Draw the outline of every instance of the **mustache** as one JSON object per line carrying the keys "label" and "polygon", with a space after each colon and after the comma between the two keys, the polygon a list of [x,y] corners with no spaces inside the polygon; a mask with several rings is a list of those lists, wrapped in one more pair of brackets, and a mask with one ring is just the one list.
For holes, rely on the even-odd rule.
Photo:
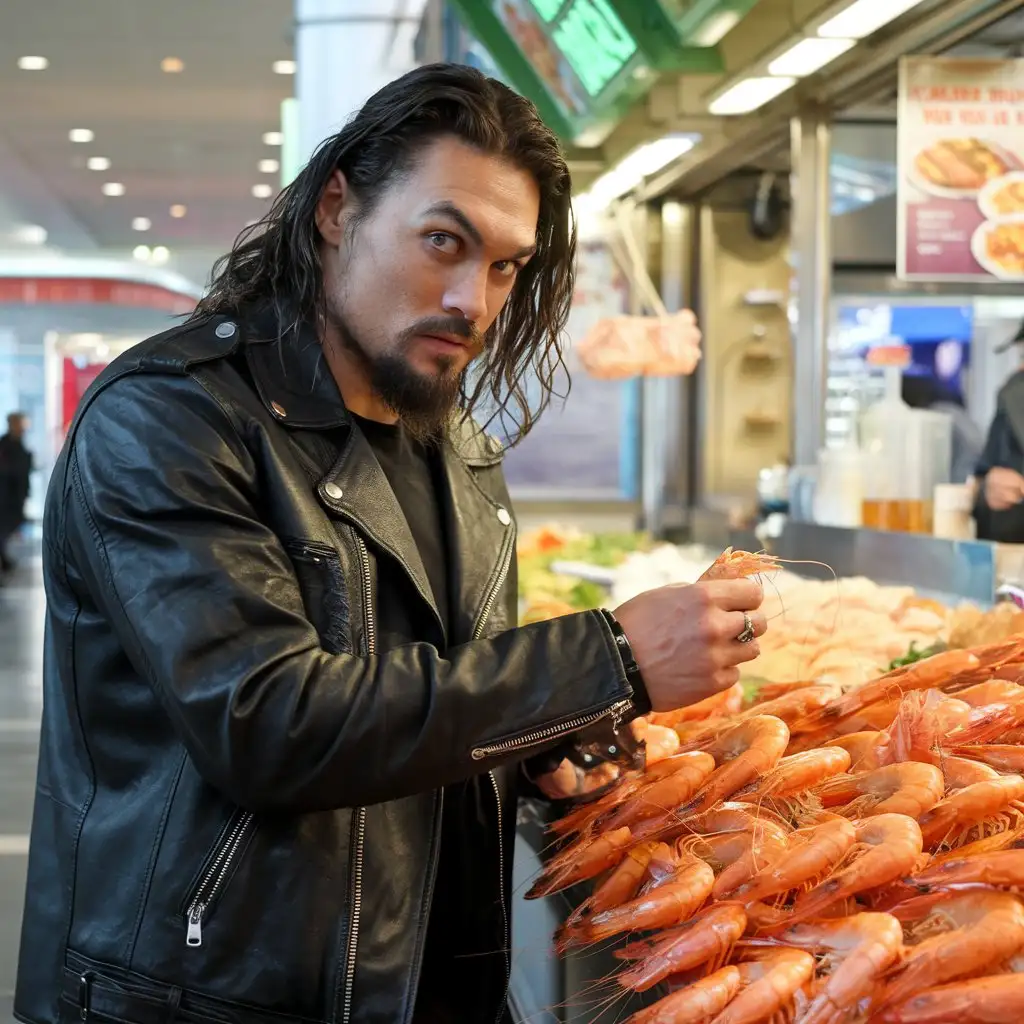
{"label": "mustache", "polygon": [[435,316],[420,320],[405,332],[406,339],[410,339],[418,335],[425,335],[445,334],[465,338],[474,348],[482,348],[484,344],[484,335],[473,322],[463,317],[451,316]]}

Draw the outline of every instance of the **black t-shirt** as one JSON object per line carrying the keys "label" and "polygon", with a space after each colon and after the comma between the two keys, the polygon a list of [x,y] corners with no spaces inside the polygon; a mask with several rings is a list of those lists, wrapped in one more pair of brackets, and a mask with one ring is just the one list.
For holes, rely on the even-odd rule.
{"label": "black t-shirt", "polygon": [[385,424],[354,417],[371,446],[404,514],[422,561],[443,624],[447,627],[450,615],[447,578],[448,566],[445,514],[440,483],[441,467],[439,453],[433,448],[415,440],[398,424]]}

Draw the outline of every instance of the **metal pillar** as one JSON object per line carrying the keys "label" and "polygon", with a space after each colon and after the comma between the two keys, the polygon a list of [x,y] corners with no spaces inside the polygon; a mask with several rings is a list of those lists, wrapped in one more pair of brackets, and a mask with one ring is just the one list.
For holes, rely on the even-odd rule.
{"label": "metal pillar", "polygon": [[320,142],[340,129],[372,94],[413,67],[412,41],[418,19],[402,13],[404,5],[373,0],[295,0],[296,95],[298,102],[300,164],[305,162]]}
{"label": "metal pillar", "polygon": [[[692,400],[690,382],[688,378],[645,378],[642,383],[641,510],[644,529],[656,534],[679,529],[686,524],[689,501],[689,449],[685,435],[689,404]],[[671,313],[693,304],[690,296],[692,237],[696,226],[693,207],[674,201],[662,204],[660,215],[660,270],[659,291],[666,309]]]}
{"label": "metal pillar", "polygon": [[820,110],[805,110],[791,121],[792,164],[791,189],[793,208],[792,228],[792,260],[795,271],[795,298],[793,398],[793,459],[795,465],[814,465],[825,438],[825,403],[828,354],[829,309],[831,289],[831,221],[829,175],[831,128],[827,115]]}

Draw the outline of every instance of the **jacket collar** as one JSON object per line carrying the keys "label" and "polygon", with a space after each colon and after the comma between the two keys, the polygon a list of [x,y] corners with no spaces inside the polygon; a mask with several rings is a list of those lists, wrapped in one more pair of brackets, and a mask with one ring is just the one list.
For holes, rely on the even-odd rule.
{"label": "jacket collar", "polygon": [[[282,425],[297,430],[326,430],[348,427],[335,462],[317,483],[318,500],[333,513],[342,517],[400,563],[440,624],[443,620],[436,607],[423,563],[404,515],[370,445],[347,410],[322,354],[319,340],[309,324],[281,335],[275,316],[265,313],[246,318],[242,324],[246,356],[261,402]],[[453,616],[449,631],[453,642],[467,641],[482,614],[515,532],[508,511],[485,493],[475,478],[475,471],[500,463],[503,449],[468,418],[453,425],[449,440],[442,447],[450,556],[450,590]]]}

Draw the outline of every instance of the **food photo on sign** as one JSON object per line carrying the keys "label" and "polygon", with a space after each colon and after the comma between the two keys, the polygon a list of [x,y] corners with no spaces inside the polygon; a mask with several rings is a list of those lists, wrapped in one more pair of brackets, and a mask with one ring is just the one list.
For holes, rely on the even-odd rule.
{"label": "food photo on sign", "polygon": [[900,276],[907,279],[1024,282],[1024,61],[929,58],[912,57],[901,61],[898,125],[899,147],[898,227]]}

